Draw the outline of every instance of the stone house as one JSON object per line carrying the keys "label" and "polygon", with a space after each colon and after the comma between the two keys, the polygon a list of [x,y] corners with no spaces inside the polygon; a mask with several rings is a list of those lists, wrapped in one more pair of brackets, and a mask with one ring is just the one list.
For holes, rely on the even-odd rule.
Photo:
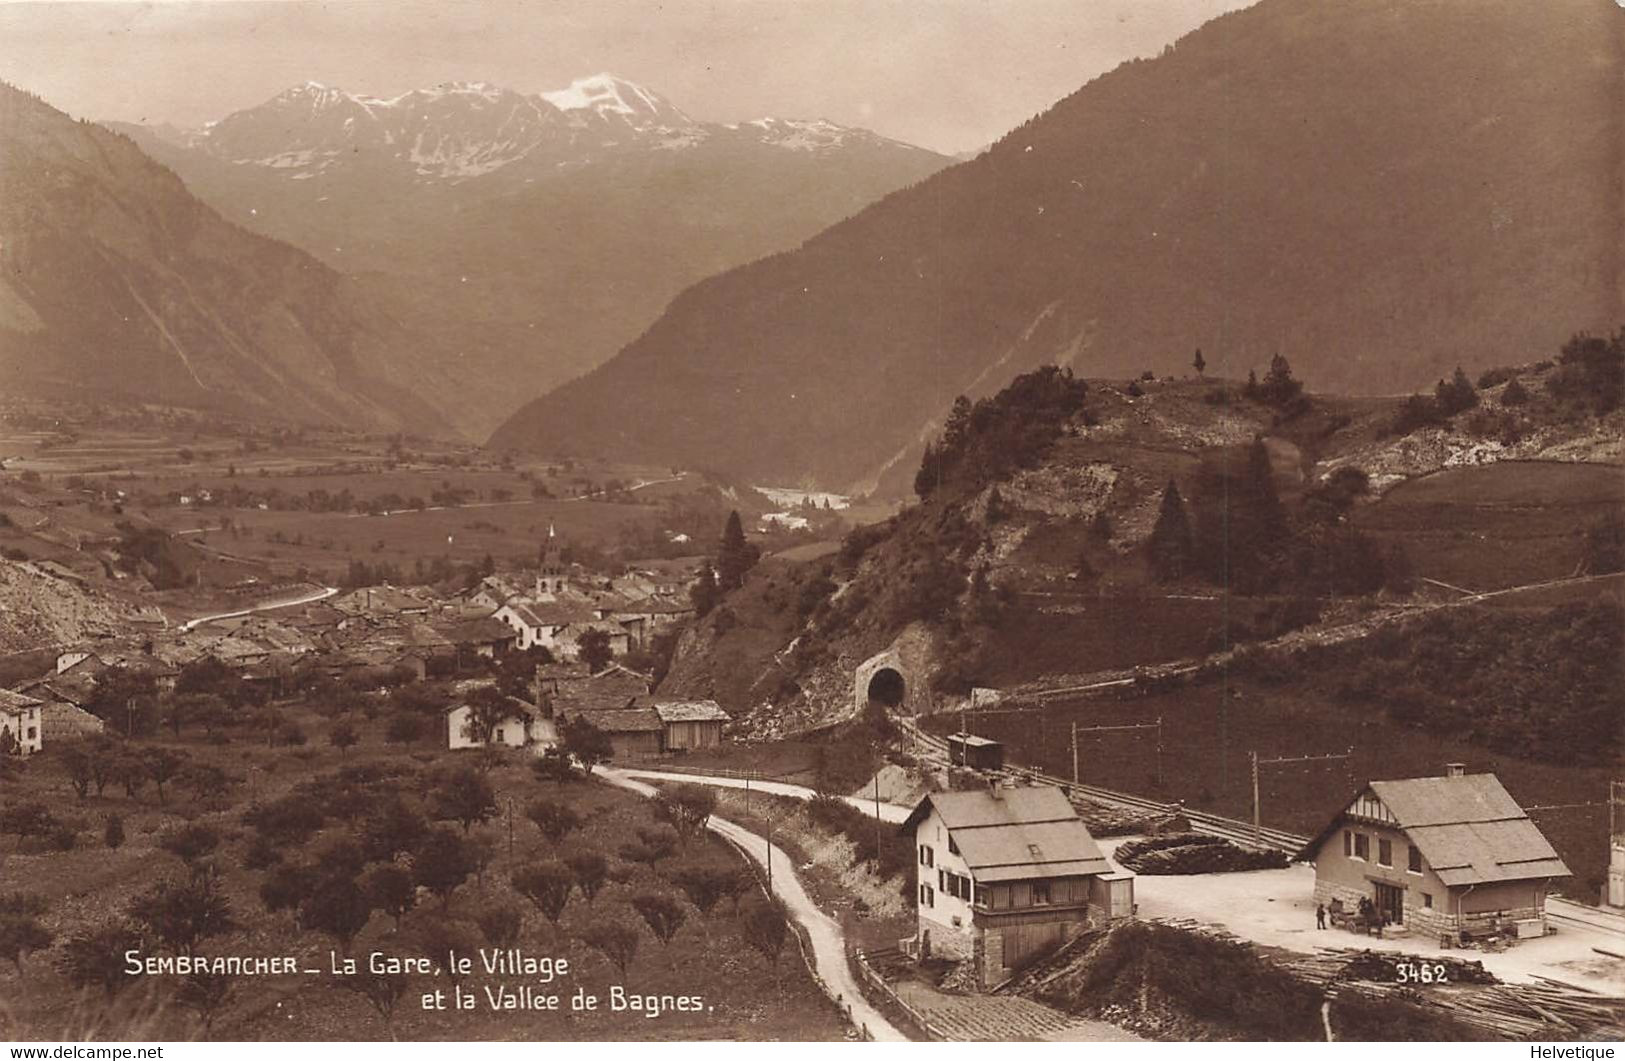
{"label": "stone house", "polygon": [[1461,764],[1450,764],[1445,776],[1369,782],[1296,857],[1315,865],[1315,901],[1353,911],[1366,899],[1386,924],[1453,944],[1465,937],[1512,930],[1521,936],[1545,934],[1545,900],[1551,880],[1572,875],[1549,842],[1493,774],[1466,774]]}
{"label": "stone house", "polygon": [[1054,786],[1008,788],[995,785],[987,788],[928,794],[900,827],[915,840],[917,931],[908,947],[920,957],[934,956],[975,961],[978,982],[990,987],[1089,928],[1132,913],[1132,877],[1112,867],[1062,791]]}
{"label": "stone house", "polygon": [[0,751],[25,757],[43,749],[42,700],[12,691],[0,689]]}
{"label": "stone house", "polygon": [[[471,723],[472,707],[466,702],[455,703],[443,712],[444,731],[448,749],[459,750],[489,746],[494,747],[529,748],[537,753],[560,744],[560,735],[557,723],[544,708],[515,697],[508,697],[511,714],[492,726],[489,736],[484,742],[477,738]],[[454,696],[468,693],[483,687],[489,687],[489,683],[478,681],[457,682],[453,689]]]}

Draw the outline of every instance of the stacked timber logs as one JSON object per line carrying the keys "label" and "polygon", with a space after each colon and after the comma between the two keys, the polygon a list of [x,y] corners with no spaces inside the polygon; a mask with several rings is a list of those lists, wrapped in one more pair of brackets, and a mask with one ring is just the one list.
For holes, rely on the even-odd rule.
{"label": "stacked timber logs", "polygon": [[1117,863],[1138,873],[1149,875],[1179,875],[1284,868],[1288,862],[1286,856],[1277,850],[1244,847],[1229,840],[1206,834],[1183,832],[1126,841],[1118,847],[1115,856]]}

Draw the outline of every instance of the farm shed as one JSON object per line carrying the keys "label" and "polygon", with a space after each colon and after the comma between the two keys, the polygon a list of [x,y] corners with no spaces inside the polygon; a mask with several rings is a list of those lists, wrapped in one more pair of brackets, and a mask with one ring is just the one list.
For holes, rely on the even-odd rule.
{"label": "farm shed", "polygon": [[653,757],[661,754],[664,735],[664,724],[653,708],[635,707],[617,709],[581,712],[574,717],[583,717],[608,735],[617,760]]}
{"label": "farm shed", "polygon": [[655,703],[654,708],[664,726],[663,750],[669,752],[714,748],[722,744],[722,728],[731,717],[713,700]]}

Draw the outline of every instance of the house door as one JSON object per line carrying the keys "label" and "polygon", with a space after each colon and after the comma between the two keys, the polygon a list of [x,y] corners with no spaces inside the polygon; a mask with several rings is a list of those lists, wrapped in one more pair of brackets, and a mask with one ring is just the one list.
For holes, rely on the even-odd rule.
{"label": "house door", "polygon": [[1403,889],[1396,886],[1382,883],[1374,883],[1376,908],[1385,923],[1398,925],[1403,923]]}

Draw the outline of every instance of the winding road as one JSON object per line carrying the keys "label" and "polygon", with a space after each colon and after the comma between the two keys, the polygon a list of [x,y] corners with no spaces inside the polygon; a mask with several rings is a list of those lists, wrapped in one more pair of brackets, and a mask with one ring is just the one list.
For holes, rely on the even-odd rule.
{"label": "winding road", "polygon": [[[741,789],[805,800],[813,798],[817,793],[811,788],[790,783],[762,780],[750,780],[710,775],[700,775],[674,771],[664,771],[629,768],[617,768],[616,772],[625,777],[662,781],[694,783],[708,786]],[[878,817],[885,822],[900,823],[906,820],[912,808],[854,795],[841,797],[844,802],[871,817]]]}
{"label": "winding road", "polygon": [[339,589],[331,587],[322,587],[292,599],[272,601],[240,610],[198,617],[182,623],[179,628],[183,632],[188,632],[201,625],[224,619],[237,618],[260,612],[302,605],[327,599],[337,594]]}
{"label": "winding road", "polygon": [[[772,890],[803,929],[810,944],[815,973],[826,993],[847,1012],[851,1022],[876,1042],[906,1042],[911,1041],[864,998],[848,964],[841,926],[817,907],[795,873],[793,861],[784,850],[734,822],[711,815],[707,828],[728,840],[758,864],[766,866],[773,861]],[[601,768],[600,774],[610,783],[651,798],[658,790],[632,776],[678,779],[695,783],[715,783],[723,787],[734,787],[732,779]],[[795,785],[776,786],[810,793]],[[753,790],[759,784],[778,784],[752,782]]]}

